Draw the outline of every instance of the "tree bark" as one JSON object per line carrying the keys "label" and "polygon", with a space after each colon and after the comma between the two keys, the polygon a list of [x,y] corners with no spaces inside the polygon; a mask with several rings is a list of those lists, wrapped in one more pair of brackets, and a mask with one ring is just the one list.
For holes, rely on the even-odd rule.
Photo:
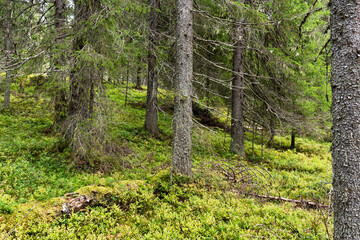
{"label": "tree bark", "polygon": [[184,175],[191,176],[192,172],[191,150],[192,142],[191,127],[192,129],[192,88],[193,66],[193,16],[192,14],[193,4],[192,0],[177,0],[176,51],[176,65],[175,88],[175,101],[173,133],[173,164],[174,170]]}
{"label": "tree bark", "polygon": [[[59,67],[64,65],[64,57],[61,52],[57,51],[58,56],[56,56],[54,61],[55,69],[54,79],[56,80],[57,90],[55,94],[55,99],[54,108],[55,112],[54,121],[54,127],[60,128],[66,117],[67,111],[67,105],[65,85],[66,85],[65,78],[61,72],[61,70]],[[55,27],[57,38],[58,38],[57,43],[59,45],[62,43],[61,36],[64,30],[65,22],[65,12],[66,4],[65,0],[55,0],[54,4],[55,6]]]}
{"label": "tree bark", "polygon": [[244,46],[244,29],[241,18],[235,22],[234,29],[235,32],[234,39],[233,67],[232,92],[232,113],[231,134],[231,138],[230,151],[237,153],[241,157],[245,157],[244,137],[243,116],[243,76],[244,54],[243,50]]}
{"label": "tree bark", "polygon": [[332,102],[333,130],[332,155],[333,159],[333,180],[334,202],[334,240],[355,239],[360,239],[360,84],[360,20],[360,0],[331,0],[331,25],[332,74],[331,83],[333,95]]}
{"label": "tree bark", "polygon": [[159,0],[149,0],[151,8],[150,13],[150,25],[149,40],[148,63],[148,72],[147,95],[146,113],[145,122],[145,130],[149,131],[152,134],[157,135],[159,131],[158,128],[158,116],[157,105],[158,83],[158,73],[156,67],[157,59],[156,55],[156,51],[158,44],[158,16],[157,9],[159,9]]}
{"label": "tree bark", "polygon": [[[12,39],[11,41],[12,33],[12,12],[13,10],[11,6],[10,9],[8,11],[8,16],[6,30],[5,42],[5,46],[7,58],[7,63],[10,63],[11,59],[10,54],[11,54],[12,46]],[[5,86],[4,103],[4,107],[7,108],[11,107],[10,106],[11,85],[11,74],[10,70],[6,70]]]}
{"label": "tree bark", "polygon": [[296,131],[293,129],[291,132],[291,144],[290,149],[295,149],[295,143],[296,135]]}

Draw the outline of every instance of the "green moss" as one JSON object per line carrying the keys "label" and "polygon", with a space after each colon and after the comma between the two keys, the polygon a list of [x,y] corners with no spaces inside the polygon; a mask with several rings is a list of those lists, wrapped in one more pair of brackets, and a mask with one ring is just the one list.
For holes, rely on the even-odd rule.
{"label": "green moss", "polygon": [[[240,161],[237,156],[228,152],[230,137],[218,128],[207,129],[198,125],[194,125],[193,142],[194,177],[189,178],[170,174],[171,160],[172,114],[170,110],[159,113],[159,124],[162,134],[157,137],[152,136],[144,131],[143,124],[145,113],[144,104],[147,92],[130,89],[128,106],[124,108],[124,97],[119,90],[109,85],[107,90],[111,103],[109,130],[112,140],[119,145],[119,156],[111,160],[118,163],[119,168],[107,174],[102,173],[80,172],[72,167],[71,151],[58,134],[52,130],[52,113],[50,101],[45,95],[36,99],[30,98],[16,105],[9,111],[2,111],[0,117],[0,239],[17,224],[16,231],[11,237],[21,239],[204,239],[252,239],[256,236],[272,239],[280,237],[284,239],[327,239],[327,231],[331,232],[332,217],[326,231],[327,213],[316,210],[301,209],[291,204],[261,202],[254,199],[241,198],[235,193],[239,190],[244,190],[240,182],[236,185],[224,179],[223,175],[211,170],[211,162],[221,162],[233,167],[252,168],[252,187],[245,188],[261,193],[297,199],[326,200],[330,186],[325,182],[331,182],[331,157],[329,151],[330,144],[305,138],[297,138],[297,150],[288,150],[285,146],[290,145],[290,138],[286,136],[276,137],[273,148],[264,147],[262,155],[261,139],[257,136],[252,156],[251,134],[247,133],[245,142],[247,158]],[[66,199],[60,197],[69,192],[77,192],[81,194],[91,194],[92,190],[110,198],[98,206],[90,208],[66,218],[57,217],[56,212],[60,210]],[[163,107],[172,103],[172,93],[161,90],[159,105]],[[21,96],[13,95],[11,101],[22,101]],[[35,89],[24,89],[29,92]]]}

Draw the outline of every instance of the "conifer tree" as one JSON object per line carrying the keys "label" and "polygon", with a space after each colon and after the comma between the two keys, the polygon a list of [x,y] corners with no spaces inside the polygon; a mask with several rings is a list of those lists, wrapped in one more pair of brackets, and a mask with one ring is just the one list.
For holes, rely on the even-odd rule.
{"label": "conifer tree", "polygon": [[176,33],[176,63],[175,86],[175,105],[173,131],[173,166],[176,171],[184,175],[190,176],[192,173],[191,148],[192,144],[192,136],[191,132],[192,124],[192,89],[193,67],[193,17],[192,12],[193,8],[193,4],[192,0],[177,0],[177,19],[176,24],[177,28]]}
{"label": "conifer tree", "polygon": [[360,74],[359,50],[360,42],[360,1],[348,0],[333,0],[331,3],[331,43],[332,59],[331,63],[332,69],[331,83],[333,95],[332,101],[333,131],[332,151],[333,163],[334,216],[334,240],[355,239],[360,239],[360,174],[360,109],[360,86],[359,88]]}

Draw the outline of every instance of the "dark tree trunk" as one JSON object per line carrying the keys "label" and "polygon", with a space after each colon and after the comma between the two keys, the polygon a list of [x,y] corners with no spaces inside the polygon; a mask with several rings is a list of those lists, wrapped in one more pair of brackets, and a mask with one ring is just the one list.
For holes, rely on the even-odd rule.
{"label": "dark tree trunk", "polygon": [[145,119],[145,129],[151,133],[157,135],[159,130],[158,129],[158,116],[157,105],[158,83],[158,74],[156,66],[157,61],[156,52],[157,47],[158,43],[158,15],[157,11],[159,8],[159,0],[149,0],[151,8],[150,15],[150,25],[149,40],[148,63],[148,71],[147,94],[146,116]]}
{"label": "dark tree trunk", "polygon": [[190,176],[192,173],[192,163],[191,158],[192,136],[191,132],[192,124],[192,88],[193,66],[193,16],[192,14],[193,4],[192,0],[177,0],[177,13],[176,48],[176,64],[175,87],[175,101],[173,133],[174,134],[173,143],[173,164],[174,170],[184,175]]}
{"label": "dark tree trunk", "polygon": [[360,9],[360,0],[331,0],[331,18],[332,72],[331,84],[333,94],[332,105],[333,127],[333,141],[332,146],[333,168],[334,215],[334,240],[355,239],[360,239],[360,84]]}
{"label": "dark tree trunk", "polygon": [[[64,64],[64,56],[60,51],[56,51],[59,56],[51,56],[55,58],[54,59],[55,70],[54,79],[56,80],[57,90],[55,94],[55,99],[54,108],[55,112],[54,121],[54,125],[56,128],[60,128],[66,118],[67,110],[67,103],[65,85],[66,85],[65,78],[59,67]],[[62,43],[61,36],[64,30],[65,22],[65,11],[66,5],[65,0],[55,0],[54,4],[55,6],[55,26],[56,34],[58,39],[57,44],[59,45]]]}
{"label": "dark tree trunk", "polygon": [[233,58],[233,67],[232,92],[232,113],[231,134],[231,138],[230,151],[237,153],[241,157],[245,157],[244,137],[243,116],[243,76],[244,54],[244,49],[243,51],[244,43],[244,28],[241,19],[236,22],[234,27],[235,32],[234,39],[235,40]]}
{"label": "dark tree trunk", "polygon": [[[10,9],[8,11],[8,15],[6,28],[5,45],[6,52],[7,58],[7,63],[9,64],[11,60],[10,56],[12,48],[12,39],[11,41],[12,33],[12,12],[13,10],[11,6]],[[6,71],[5,86],[4,103],[4,107],[7,108],[11,107],[10,106],[11,85],[11,71],[9,70]]]}
{"label": "dark tree trunk", "polygon": [[293,129],[291,133],[291,144],[290,149],[295,149],[295,145],[296,131]]}
{"label": "dark tree trunk", "polygon": [[142,90],[142,80],[140,75],[141,73],[141,65],[139,64],[137,68],[136,83],[136,87],[134,87],[138,90]]}

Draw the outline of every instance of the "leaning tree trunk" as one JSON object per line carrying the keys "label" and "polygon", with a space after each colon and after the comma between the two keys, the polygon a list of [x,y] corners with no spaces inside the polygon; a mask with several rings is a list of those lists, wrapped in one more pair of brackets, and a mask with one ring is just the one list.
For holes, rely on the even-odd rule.
{"label": "leaning tree trunk", "polygon": [[[11,48],[12,42],[11,38],[12,34],[12,9],[10,8],[8,12],[8,16],[6,30],[5,42],[5,46],[7,58],[6,57],[8,65],[10,65],[11,59],[10,55],[11,53]],[[11,72],[9,68],[6,72],[5,86],[4,103],[4,107],[9,109],[10,105],[11,85]]]}
{"label": "leaning tree trunk", "polygon": [[241,18],[240,20],[236,21],[234,26],[235,30],[234,41],[235,39],[233,58],[233,67],[232,92],[232,111],[231,134],[231,140],[230,151],[237,153],[241,157],[245,157],[244,137],[243,116],[243,79],[244,51],[243,49],[244,45],[244,29]]}
{"label": "leaning tree trunk", "polygon": [[150,25],[149,40],[148,63],[148,72],[147,95],[146,115],[145,120],[145,129],[151,133],[157,135],[158,133],[158,116],[157,105],[158,83],[158,73],[156,67],[157,58],[156,55],[156,51],[158,43],[158,18],[159,0],[149,0],[151,8],[150,13]]}
{"label": "leaning tree trunk", "polygon": [[173,132],[174,136],[173,141],[173,164],[174,170],[184,175],[190,176],[192,173],[191,148],[192,144],[191,134],[192,122],[192,86],[193,64],[193,28],[193,16],[192,14],[193,4],[192,0],[177,0],[177,17],[176,48],[176,64],[175,87],[175,104]]}
{"label": "leaning tree trunk", "polygon": [[355,239],[360,239],[360,84],[360,0],[331,0],[331,15],[332,73],[331,83],[333,95],[332,104],[333,128],[333,141],[332,146],[333,168],[334,213],[334,240]]}
{"label": "leaning tree trunk", "polygon": [[[54,56],[54,78],[56,82],[57,88],[55,95],[55,99],[54,108],[55,111],[54,116],[54,126],[59,129],[66,117],[67,111],[67,105],[65,85],[66,85],[65,77],[61,71],[61,68],[64,64],[64,55],[60,52],[62,51],[56,48],[57,56]],[[65,22],[65,10],[66,4],[65,0],[55,0],[54,4],[55,6],[55,24],[57,39],[57,44],[58,46],[62,44],[62,34],[64,30]]]}

